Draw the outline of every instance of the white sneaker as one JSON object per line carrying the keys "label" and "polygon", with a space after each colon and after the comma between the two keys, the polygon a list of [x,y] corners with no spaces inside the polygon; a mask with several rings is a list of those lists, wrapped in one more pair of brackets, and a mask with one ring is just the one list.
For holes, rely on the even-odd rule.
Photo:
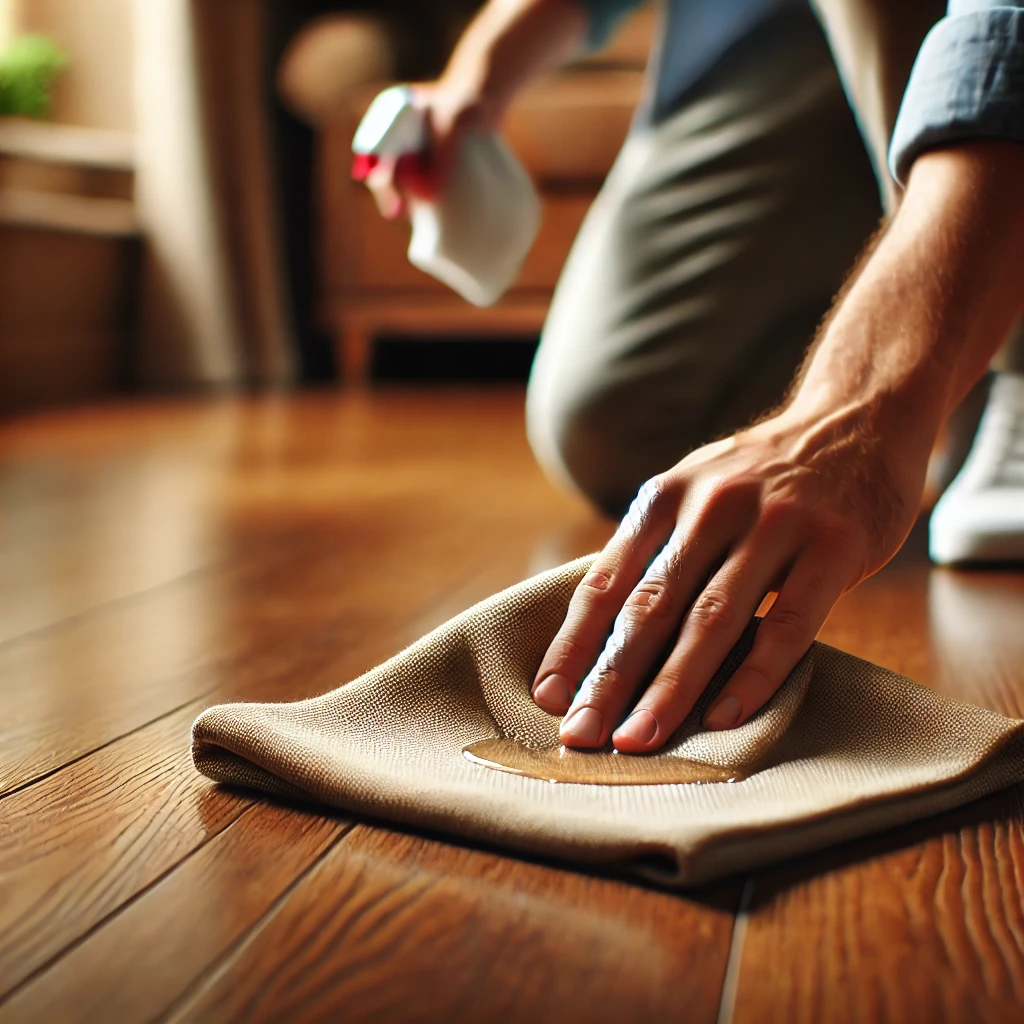
{"label": "white sneaker", "polygon": [[972,448],[961,470],[936,505],[930,520],[930,553],[933,561],[940,565],[968,561],[1024,561],[1024,373],[997,373]]}

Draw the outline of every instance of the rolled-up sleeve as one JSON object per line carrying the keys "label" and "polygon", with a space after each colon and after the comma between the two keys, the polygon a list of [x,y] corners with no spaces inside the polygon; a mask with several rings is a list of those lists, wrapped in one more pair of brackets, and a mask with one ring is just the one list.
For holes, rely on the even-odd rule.
{"label": "rolled-up sleeve", "polygon": [[1024,0],[993,3],[982,0],[951,0],[947,16],[936,24],[925,39],[915,63],[895,125],[889,153],[889,165],[895,179],[904,184],[914,159],[925,150],[964,140],[982,138],[1005,139],[1024,143]]}
{"label": "rolled-up sleeve", "polygon": [[580,0],[589,17],[587,41],[588,49],[598,50],[606,44],[623,16],[630,11],[642,5],[646,0]]}

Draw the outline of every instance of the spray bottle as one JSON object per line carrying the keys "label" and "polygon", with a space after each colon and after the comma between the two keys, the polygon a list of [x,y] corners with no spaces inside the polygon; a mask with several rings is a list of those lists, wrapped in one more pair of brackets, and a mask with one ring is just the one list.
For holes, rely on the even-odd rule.
{"label": "spray bottle", "polygon": [[[409,205],[412,234],[407,256],[412,264],[441,281],[477,306],[492,306],[512,284],[536,237],[540,222],[540,201],[527,173],[498,133],[469,131],[463,136],[457,161],[439,197],[432,199],[411,195]],[[414,105],[412,90],[406,86],[394,86],[379,94],[370,105],[353,138],[353,177],[363,180],[380,157],[406,161],[406,168],[415,175],[430,142],[426,112]]]}

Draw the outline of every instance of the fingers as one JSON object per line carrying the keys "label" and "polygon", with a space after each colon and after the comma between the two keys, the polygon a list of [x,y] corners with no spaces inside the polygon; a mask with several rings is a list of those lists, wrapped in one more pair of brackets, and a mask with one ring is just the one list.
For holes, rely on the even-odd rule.
{"label": "fingers", "polygon": [[[674,508],[655,480],[643,486],[615,535],[598,557],[574,593],[562,625],[543,658],[532,688],[533,698],[540,707],[552,714],[565,714],[579,684],[597,660],[619,611],[656,553],[664,544],[674,525]],[[584,715],[579,725],[592,731],[593,716]]]}
{"label": "fingers", "polygon": [[654,665],[677,634],[681,620],[709,574],[721,561],[731,540],[730,523],[723,518],[709,517],[697,522],[691,521],[677,528],[626,599],[596,665],[586,675],[560,731],[562,742],[575,747],[603,746]]}
{"label": "fingers", "polygon": [[629,717],[613,734],[614,747],[625,753],[646,753],[660,748],[682,723],[744,629],[780,572],[793,557],[799,540],[786,532],[761,528],[754,531],[733,552],[699,595],[686,616],[674,648]]}
{"label": "fingers", "polygon": [[836,561],[820,550],[806,555],[797,562],[782,588],[775,602],[759,626],[751,652],[734,674],[704,717],[704,725],[710,729],[726,729],[741,725],[762,707],[778,689],[810,646],[833,605],[842,593],[846,576],[836,572]]}
{"label": "fingers", "polygon": [[419,85],[414,90],[414,103],[427,113],[429,141],[423,151],[392,157],[374,156],[369,166],[360,166],[358,180],[362,180],[370,190],[380,213],[385,219],[396,220],[408,216],[410,200],[418,199],[435,200],[440,194],[456,163],[462,135],[474,120],[473,111],[466,109],[445,112],[438,108],[438,91],[431,86]]}
{"label": "fingers", "polygon": [[398,185],[396,173],[399,161],[394,158],[381,157],[365,177],[364,182],[371,193],[382,217],[389,220],[397,220],[406,215],[407,205],[404,197]]}

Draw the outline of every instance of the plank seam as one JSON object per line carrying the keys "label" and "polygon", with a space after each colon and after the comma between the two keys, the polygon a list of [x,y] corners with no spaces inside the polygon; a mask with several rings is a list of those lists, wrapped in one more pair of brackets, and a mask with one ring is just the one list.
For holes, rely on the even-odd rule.
{"label": "plank seam", "polygon": [[[7,790],[0,789],[0,800],[20,792],[55,775],[61,771],[152,725],[193,705],[199,706],[208,704],[209,699],[218,692],[219,686],[213,686],[193,698],[127,730],[37,776],[19,783]],[[101,612],[105,609],[165,587],[173,587],[181,580],[215,567],[211,566],[196,570],[177,579],[97,607],[63,621],[0,642],[0,653],[6,645],[14,643],[37,632],[41,633],[62,628],[66,624]],[[412,609],[394,628],[395,633],[409,622],[414,622],[448,593],[456,593],[476,578],[476,573],[468,572],[462,575],[454,585],[440,587]]]}
{"label": "plank seam", "polygon": [[198,711],[208,694],[204,694],[185,702],[162,713],[151,719],[141,723],[126,732],[116,735],[99,745],[81,753],[69,760],[5,791],[0,791],[0,801],[30,788],[51,778],[61,772],[119,742],[172,716],[179,713],[192,705],[196,705]]}
{"label": "plank seam", "polygon": [[99,603],[74,614],[53,622],[31,628],[0,640],[0,652],[21,642],[39,638],[100,617],[138,600],[143,600],[164,590],[171,591],[199,577],[219,571],[234,564],[236,560],[232,557],[226,557],[195,568],[171,579]]}
{"label": "plank seam", "polygon": [[722,987],[717,1024],[733,1024],[743,950],[748,923],[749,909],[755,886],[754,876],[750,876],[747,880],[742,891],[734,919],[729,952]]}
{"label": "plank seam", "polygon": [[35,968],[6,992],[0,993],[0,1007],[22,989],[53,967],[56,963],[75,949],[159,884],[211,842],[215,840],[237,824],[256,804],[255,799],[249,798],[249,802],[242,807],[237,815],[229,821],[225,827],[211,834],[180,859],[171,865],[72,940],[58,952]]}
{"label": "plank seam", "polygon": [[181,1011],[221,976],[242,951],[269,923],[295,891],[320,864],[357,826],[357,822],[347,822],[334,840],[325,846],[320,855],[310,862],[280,894],[253,925],[225,948],[223,952],[208,965],[206,969],[200,972],[175,1000],[158,1016],[153,1020],[152,1024],[164,1024]]}

